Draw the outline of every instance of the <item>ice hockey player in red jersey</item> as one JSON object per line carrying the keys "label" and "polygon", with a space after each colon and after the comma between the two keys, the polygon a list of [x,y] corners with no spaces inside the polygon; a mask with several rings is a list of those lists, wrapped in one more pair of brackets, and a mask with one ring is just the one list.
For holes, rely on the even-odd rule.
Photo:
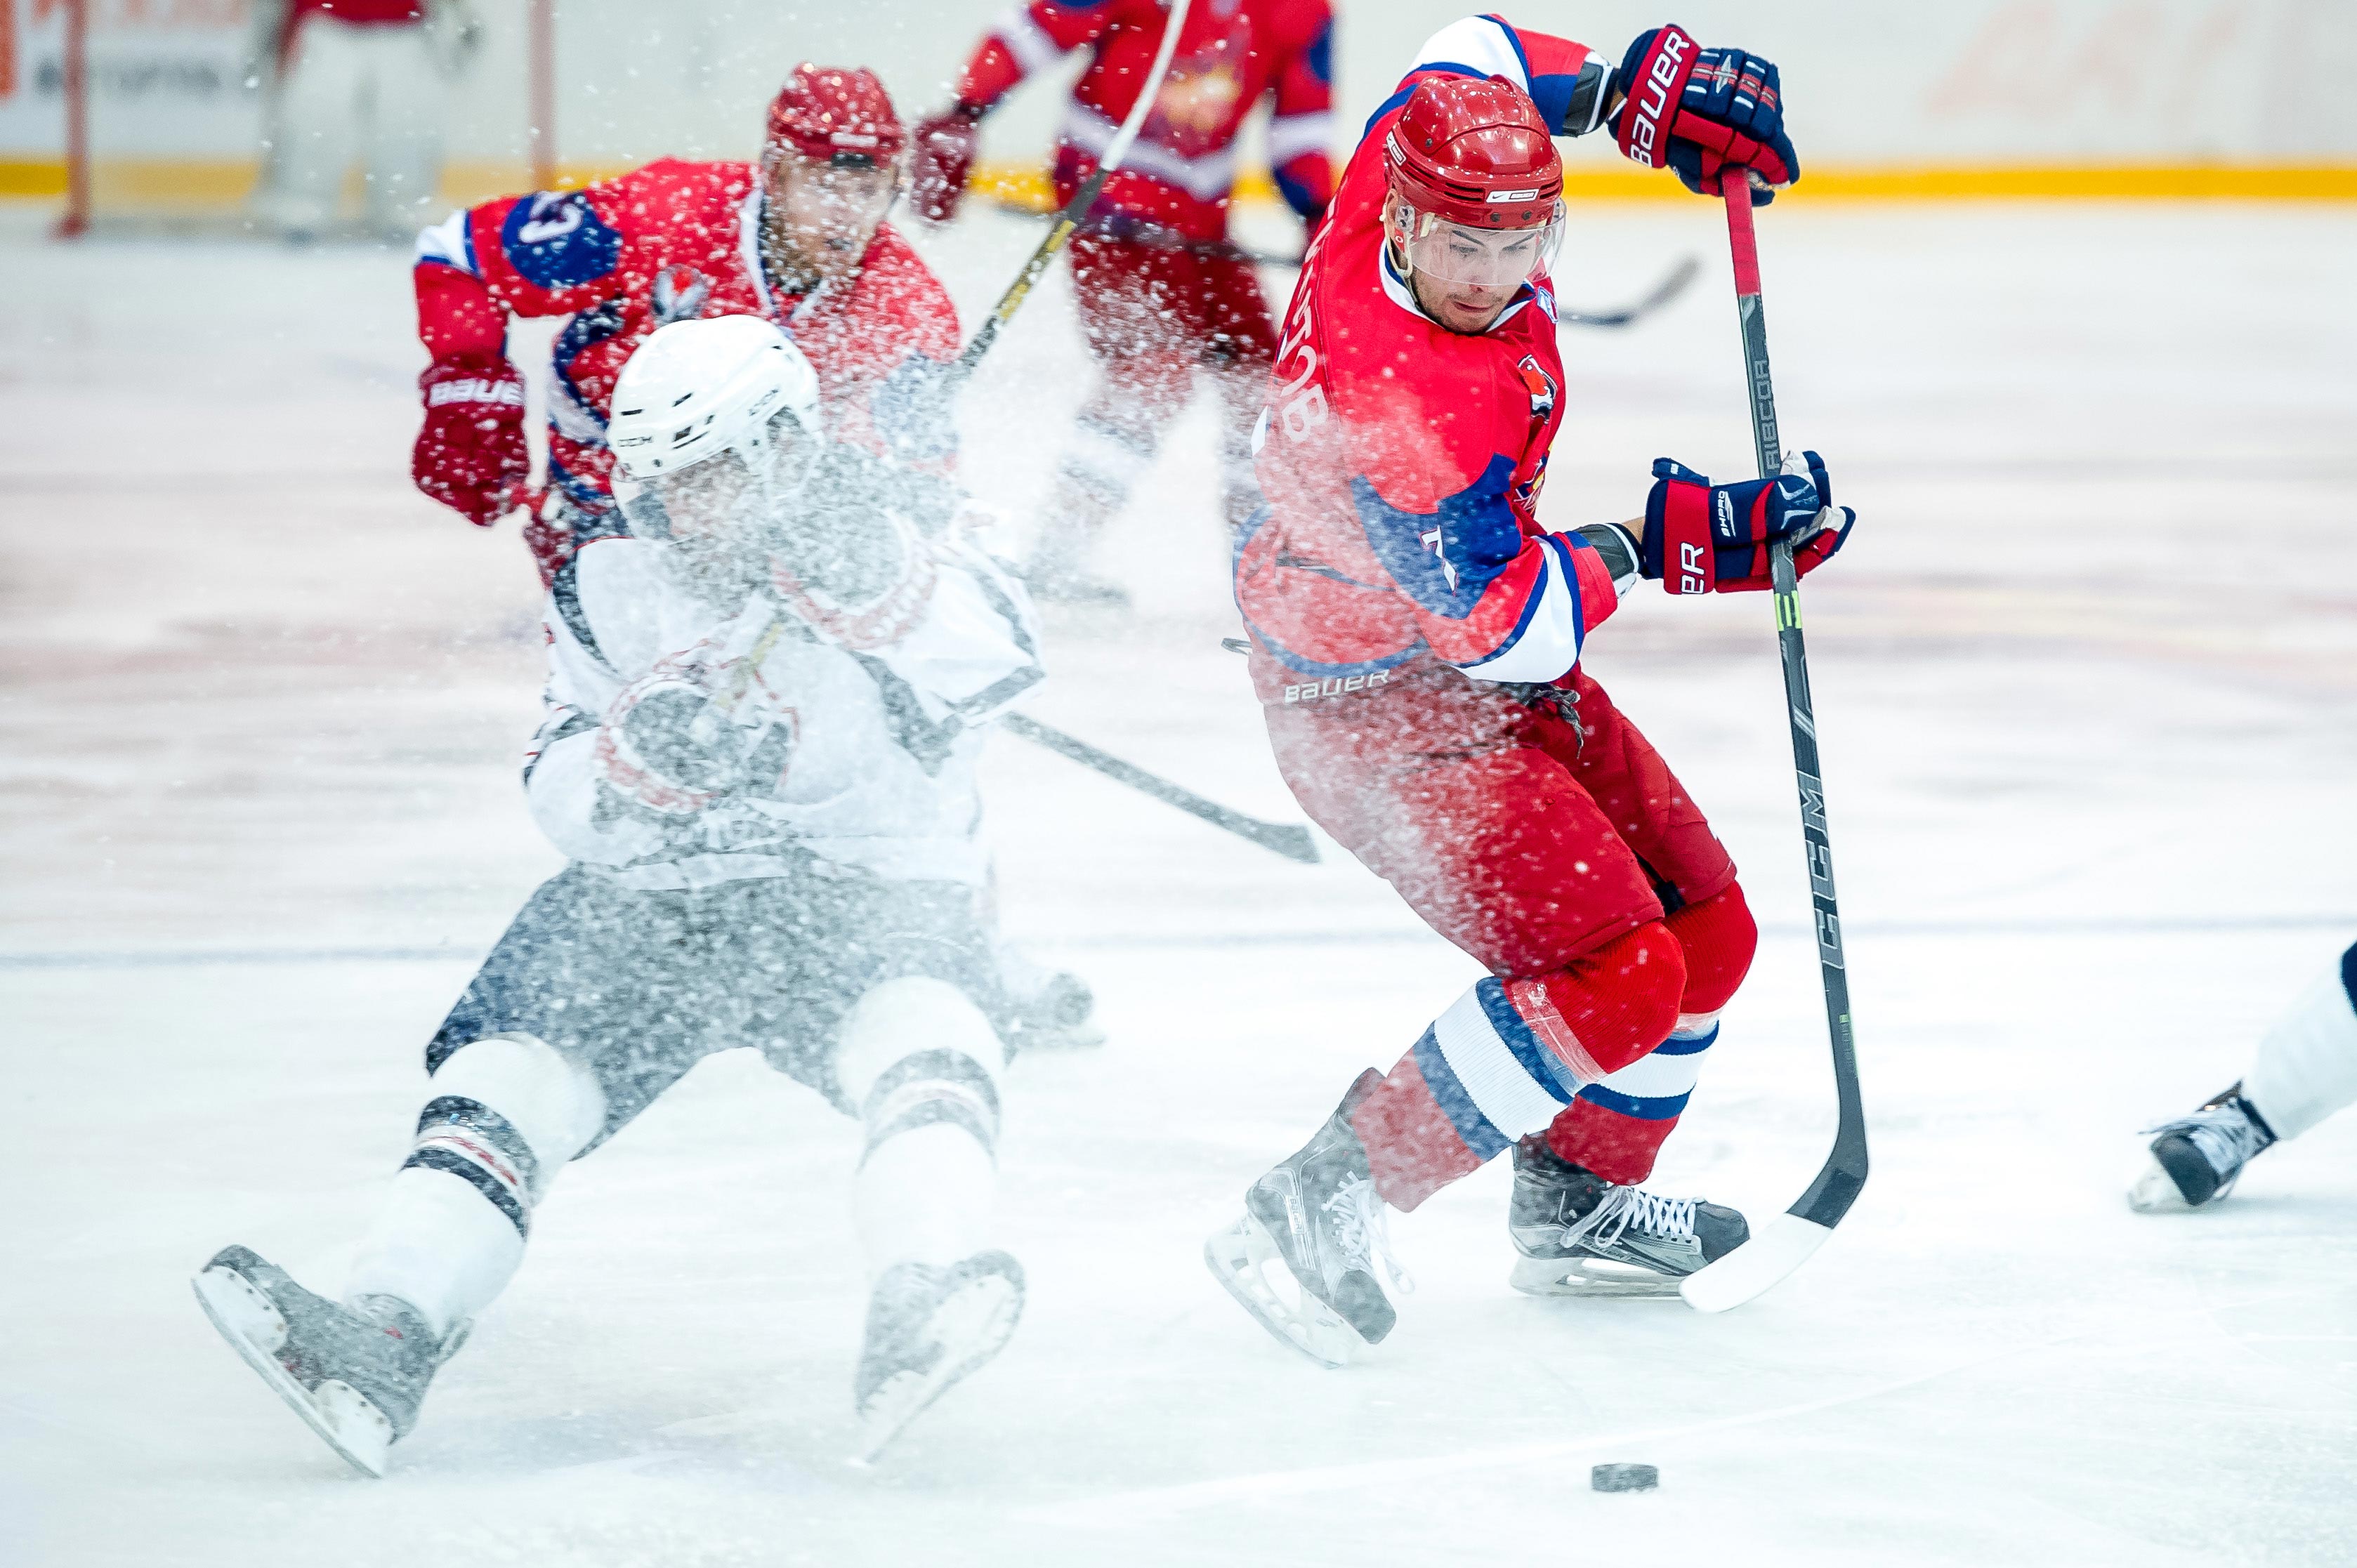
{"label": "ice hockey player in red jersey", "polygon": [[423,492],[486,527],[520,504],[527,472],[522,384],[505,350],[511,317],[570,315],[553,349],[547,501],[525,530],[546,583],[585,541],[628,532],[609,493],[613,460],[604,437],[613,384],[629,355],[662,324],[734,313],[761,316],[784,328],[817,371],[828,428],[836,437],[896,456],[913,472],[946,472],[955,438],[926,379],[958,351],[958,325],[949,295],[885,217],[900,186],[907,136],[886,91],[870,70],[798,66],[771,104],[759,162],[662,160],[586,188],[504,198],[457,213],[421,235],[414,274],[421,336],[433,361],[421,377],[425,415],[413,455],[413,475]]}
{"label": "ice hockey player in red jersey", "polygon": [[[1137,141],[1071,248],[1081,322],[1100,371],[1059,470],[1057,492],[1028,571],[1042,597],[1119,603],[1123,595],[1085,568],[1086,546],[1155,457],[1163,431],[1189,397],[1198,369],[1208,372],[1222,402],[1222,504],[1232,526],[1255,504],[1249,440],[1277,339],[1254,267],[1227,240],[1227,220],[1242,126],[1262,100],[1270,99],[1269,155],[1282,196],[1313,230],[1331,196],[1330,128],[1332,17],[1329,0],[1199,0],[1189,6],[1167,74]],[[1075,48],[1089,50],[1060,135],[1053,169],[1059,201],[1070,200],[1136,102],[1168,20],[1168,0],[1019,0],[1002,16],[966,65],[952,108],[918,126],[910,205],[935,222],[952,216],[975,152],[978,122],[1019,81]]]}
{"label": "ice hockey player in red jersey", "polygon": [[1439,1015],[1389,1072],[1366,1071],[1306,1146],[1253,1184],[1243,1218],[1206,1248],[1213,1273],[1280,1339],[1330,1365],[1388,1333],[1395,1315],[1375,1273],[1387,1217],[1514,1147],[1515,1285],[1534,1292],[1659,1292],[1746,1239],[1736,1210],[1641,1189],[1752,956],[1756,932],[1727,854],[1663,760],[1578,664],[1582,645],[1641,577],[1678,594],[1765,587],[1769,542],[1792,537],[1803,572],[1834,554],[1849,530],[1815,454],[1803,454],[1777,478],[1721,485],[1663,458],[1642,521],[1546,532],[1534,515],[1566,385],[1546,264],[1566,224],[1556,138],[1609,128],[1627,155],[1711,189],[1723,165],[1746,166],[1766,199],[1797,175],[1772,65],[1735,49],[1706,49],[1674,26],[1641,34],[1620,60],[1483,16],[1439,32],[1368,125],[1293,295],[1256,444],[1266,502],[1240,540],[1234,584],[1276,760],[1307,811],[1490,973]]}

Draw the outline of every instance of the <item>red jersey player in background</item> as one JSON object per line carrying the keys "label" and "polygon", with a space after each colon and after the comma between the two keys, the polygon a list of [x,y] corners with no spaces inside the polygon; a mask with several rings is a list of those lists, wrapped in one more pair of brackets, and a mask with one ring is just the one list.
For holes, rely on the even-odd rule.
{"label": "red jersey player in background", "polygon": [[547,584],[583,542],[628,532],[609,491],[613,460],[604,435],[614,380],[635,349],[662,324],[734,313],[761,316],[784,328],[816,370],[829,434],[941,476],[954,457],[954,432],[924,382],[960,346],[956,313],[944,289],[884,217],[899,188],[907,135],[884,88],[870,70],[798,66],[771,104],[759,163],[663,160],[579,190],[503,198],[458,213],[421,235],[414,274],[421,336],[433,361],[419,380],[426,405],[412,463],[421,490],[485,527],[519,504],[528,471],[522,381],[505,353],[512,317],[572,316],[554,341],[549,413],[549,499],[525,532]]}
{"label": "red jersey player in background", "polygon": [[1820,459],[1804,453],[1780,478],[1719,485],[1663,458],[1642,521],[1548,533],[1534,517],[1565,384],[1546,266],[1567,219],[1555,138],[1610,127],[1625,153],[1707,190],[1734,165],[1767,193],[1796,177],[1773,66],[1663,27],[1639,37],[1618,65],[1585,47],[1480,16],[1444,28],[1369,124],[1292,296],[1263,424],[1257,469],[1269,500],[1241,539],[1234,582],[1276,760],[1307,811],[1490,973],[1437,1017],[1388,1074],[1367,1070],[1309,1143],[1248,1189],[1244,1217],[1206,1249],[1215,1273],[1274,1334],[1329,1364],[1388,1333],[1394,1312],[1374,1273],[1386,1219],[1514,1146],[1515,1284],[1532,1292],[1660,1292],[1747,1238],[1736,1210],[1641,1190],[1753,953],[1756,931],[1725,850],[1662,758],[1578,664],[1582,645],[1641,575],[1680,594],[1766,587],[1769,541],[1792,537],[1803,572],[1823,564],[1847,536]]}
{"label": "red jersey player in background", "polygon": [[[1163,431],[1189,399],[1197,370],[1209,372],[1222,398],[1222,503],[1232,527],[1256,504],[1249,441],[1277,339],[1254,267],[1226,239],[1240,128],[1263,99],[1271,99],[1270,156],[1283,197],[1313,230],[1329,200],[1332,18],[1329,0],[1199,0],[1189,7],[1167,74],[1137,140],[1071,247],[1079,314],[1100,372],[1059,470],[1057,489],[1027,573],[1040,597],[1119,603],[1125,596],[1084,569],[1085,548],[1156,456]],[[1148,75],[1168,18],[1167,0],[1029,0],[1009,8],[968,61],[951,110],[919,125],[910,204],[922,217],[943,222],[952,215],[976,149],[978,122],[1022,79],[1077,48],[1090,50],[1060,134],[1052,171],[1060,204],[1091,176]]]}

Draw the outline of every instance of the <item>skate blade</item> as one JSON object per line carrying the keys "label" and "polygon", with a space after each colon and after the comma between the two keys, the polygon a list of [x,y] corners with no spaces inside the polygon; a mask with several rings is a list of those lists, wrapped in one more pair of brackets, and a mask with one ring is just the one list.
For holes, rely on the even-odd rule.
{"label": "skate blade", "polygon": [[2126,1195],[2129,1207],[2138,1213],[2188,1213],[2213,1207],[2229,1195],[2242,1174],[2239,1170],[2221,1185],[2201,1205],[2188,1203],[2174,1177],[2147,1151],[2144,1166]]}
{"label": "skate blade", "polygon": [[1633,1266],[1585,1257],[1545,1260],[1520,1256],[1508,1279],[1514,1290],[1535,1296],[1601,1297],[1667,1299],[1678,1297],[1681,1282],[1678,1277],[1660,1274]]}
{"label": "skate blade", "polygon": [[[1282,1343],[1329,1369],[1345,1368],[1364,1342],[1335,1311],[1301,1291],[1265,1227],[1248,1212],[1234,1224],[1206,1240],[1204,1261],[1213,1276],[1249,1314]],[[1296,1299],[1290,1303],[1270,1282],[1265,1269],[1273,1264],[1291,1285]]]}
{"label": "skate blade", "polygon": [[1023,1306],[1022,1289],[1006,1274],[979,1274],[942,1299],[927,1319],[926,1331],[943,1352],[928,1372],[905,1371],[885,1380],[861,1411],[861,1435],[854,1464],[870,1465],[912,1421],[951,1388],[996,1357],[1010,1338]]}
{"label": "skate blade", "polygon": [[209,1319],[236,1352],[325,1443],[355,1468],[377,1479],[384,1477],[393,1437],[390,1421],[358,1391],[339,1380],[325,1380],[315,1392],[296,1380],[277,1360],[275,1352],[285,1342],[287,1325],[271,1300],[242,1274],[225,1267],[209,1267],[192,1280],[194,1294]]}

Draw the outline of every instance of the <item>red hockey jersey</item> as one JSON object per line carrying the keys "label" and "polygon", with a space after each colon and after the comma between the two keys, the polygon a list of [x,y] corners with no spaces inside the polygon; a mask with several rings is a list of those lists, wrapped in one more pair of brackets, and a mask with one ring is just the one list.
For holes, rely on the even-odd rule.
{"label": "red hockey jersey", "polygon": [[[1222,239],[1236,168],[1236,137],[1246,118],[1265,96],[1274,98],[1269,154],[1282,194],[1303,217],[1313,220],[1325,209],[1333,188],[1330,156],[1332,16],[1329,0],[1193,0],[1159,92],[1133,148],[1101,196],[1097,213],[1150,222],[1195,239]],[[1151,70],[1168,19],[1168,0],[1029,0],[1007,10],[970,61],[958,89],[961,103],[985,110],[1025,77],[1077,48],[1090,48],[1090,62],[1074,85],[1053,168],[1060,200],[1066,200],[1094,169]]]}
{"label": "red hockey jersey", "polygon": [[814,366],[830,429],[839,437],[939,468],[950,462],[952,437],[920,382],[959,351],[958,324],[950,297],[910,247],[889,225],[879,227],[856,275],[802,296],[776,296],[765,278],[758,250],[763,190],[753,165],[664,159],[581,190],[503,198],[458,213],[421,235],[415,270],[420,336],[432,355],[502,352],[510,317],[571,315],[554,344],[550,410],[550,482],[593,512],[608,506],[612,460],[604,435],[613,384],[629,355],[658,327],[674,320],[736,313],[766,316],[788,331]]}
{"label": "red hockey jersey", "polygon": [[1615,588],[1600,556],[1580,535],[1544,533],[1534,516],[1561,408],[1564,374],[1550,284],[1536,276],[1484,334],[1459,335],[1427,317],[1387,255],[1382,231],[1384,134],[1417,83],[1432,75],[1501,76],[1529,91],[1549,124],[1570,135],[1595,128],[1611,64],[1584,47],[1479,16],[1457,23],[1437,35],[1365,130],[1291,298],[1267,406],[1255,433],[1257,475],[1268,502],[1240,535],[1234,566],[1236,598],[1253,639],[1288,675],[1256,659],[1265,701],[1383,682],[1411,661],[1438,660],[1484,680],[1547,682],[1570,671],[1585,636],[1617,607]]}

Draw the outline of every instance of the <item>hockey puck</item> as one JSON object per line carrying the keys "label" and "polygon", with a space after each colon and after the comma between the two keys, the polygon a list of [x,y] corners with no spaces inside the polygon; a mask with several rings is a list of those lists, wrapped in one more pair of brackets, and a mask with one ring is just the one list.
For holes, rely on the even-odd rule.
{"label": "hockey puck", "polygon": [[1609,1493],[1642,1491],[1653,1489],[1658,1486],[1659,1469],[1653,1465],[1630,1463],[1595,1465],[1591,1470],[1591,1485],[1594,1491]]}

